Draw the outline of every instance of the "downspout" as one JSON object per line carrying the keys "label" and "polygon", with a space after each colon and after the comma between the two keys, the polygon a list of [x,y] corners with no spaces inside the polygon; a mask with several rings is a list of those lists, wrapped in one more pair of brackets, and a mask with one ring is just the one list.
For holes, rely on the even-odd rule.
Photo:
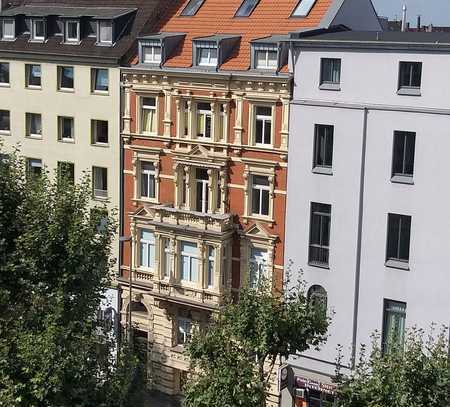
{"label": "downspout", "polygon": [[351,356],[351,366],[353,370],[356,364],[357,334],[358,326],[359,298],[361,266],[362,229],[363,225],[364,199],[365,177],[366,144],[367,146],[367,134],[368,108],[365,106],[364,111],[362,139],[361,164],[360,175],[360,189],[359,198],[358,221],[357,246],[356,251],[356,266],[355,275],[354,300],[353,323],[352,353]]}

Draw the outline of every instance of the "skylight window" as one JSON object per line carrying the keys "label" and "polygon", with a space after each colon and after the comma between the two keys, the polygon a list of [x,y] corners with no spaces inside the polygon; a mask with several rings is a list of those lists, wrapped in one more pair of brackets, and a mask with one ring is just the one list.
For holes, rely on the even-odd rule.
{"label": "skylight window", "polygon": [[186,6],[181,13],[181,16],[194,16],[198,11],[204,2],[204,0],[190,0],[188,4]]}
{"label": "skylight window", "polygon": [[249,17],[259,2],[259,0],[244,0],[236,13],[235,17]]}
{"label": "skylight window", "polygon": [[316,2],[316,0],[300,0],[299,4],[297,6],[292,14],[293,17],[307,17],[310,12],[312,8]]}

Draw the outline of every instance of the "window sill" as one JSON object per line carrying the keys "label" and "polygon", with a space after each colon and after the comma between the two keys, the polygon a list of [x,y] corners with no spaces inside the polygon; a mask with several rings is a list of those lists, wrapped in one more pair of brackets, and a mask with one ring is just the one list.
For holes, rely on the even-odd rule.
{"label": "window sill", "polygon": [[136,198],[136,201],[146,202],[156,204],[158,204],[158,200],[156,198],[142,197],[143,196]]}
{"label": "window sill", "polygon": [[109,198],[108,196],[99,196],[93,195],[93,199],[97,201],[106,202],[110,199]]}
{"label": "window sill", "polygon": [[272,144],[265,144],[259,143],[255,143],[254,146],[255,147],[266,150],[268,149],[272,149],[274,148]]}
{"label": "window sill", "polygon": [[272,224],[276,221],[274,219],[269,216],[265,216],[252,214],[250,215],[242,216],[244,219],[258,221],[262,221],[267,222]]}
{"label": "window sill", "polygon": [[109,143],[91,143],[91,146],[103,148],[109,148]]}
{"label": "window sill", "polygon": [[58,88],[58,92],[65,93],[75,93],[75,90],[72,88]]}
{"label": "window sill", "polygon": [[25,136],[29,139],[42,140],[43,136],[42,138],[42,135],[30,134]]}
{"label": "window sill", "polygon": [[26,89],[33,90],[42,90],[42,86],[32,85],[28,85],[27,84]]}
{"label": "window sill", "polygon": [[390,259],[385,262],[385,266],[389,268],[393,268],[403,270],[408,271],[410,270],[409,265],[409,263],[403,261],[392,259]]}
{"label": "window sill", "polygon": [[421,89],[419,88],[399,88],[397,92],[398,95],[411,96],[421,96]]}
{"label": "window sill", "polygon": [[185,345],[177,344],[179,345],[173,346],[171,350],[176,353],[184,353],[185,351]]}
{"label": "window sill", "polygon": [[320,262],[309,261],[308,264],[309,266],[319,268],[328,270],[330,269],[329,264],[319,263]]}
{"label": "window sill", "polygon": [[341,89],[340,84],[324,83],[323,83],[319,85],[319,89],[321,90],[334,91],[341,91]]}
{"label": "window sill", "polygon": [[74,144],[75,142],[75,140],[73,139],[59,139],[58,141],[62,143]]}
{"label": "window sill", "polygon": [[10,136],[11,135],[11,131],[1,130],[0,131],[0,135]]}
{"label": "window sill", "polygon": [[9,83],[0,83],[0,88],[11,88],[11,84]]}
{"label": "window sill", "polygon": [[91,95],[104,96],[109,96],[109,91],[103,91],[97,90],[93,90],[91,93]]}
{"label": "window sill", "polygon": [[393,183],[406,184],[410,185],[414,185],[414,180],[412,176],[397,175],[393,175],[395,176],[392,176],[391,181]]}
{"label": "window sill", "polygon": [[313,168],[312,171],[314,174],[329,175],[333,175],[333,171],[332,168],[316,166],[316,167]]}

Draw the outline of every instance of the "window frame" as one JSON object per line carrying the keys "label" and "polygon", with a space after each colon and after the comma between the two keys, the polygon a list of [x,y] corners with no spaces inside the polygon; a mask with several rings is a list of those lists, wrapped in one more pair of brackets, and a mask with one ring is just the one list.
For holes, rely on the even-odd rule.
{"label": "window frame", "polygon": [[[103,200],[108,199],[108,168],[106,167],[92,166],[92,194],[94,199],[99,200]],[[97,188],[95,187],[99,185],[96,185],[97,176],[96,175],[96,171],[100,170],[102,171],[101,178],[105,177],[105,184],[106,189]],[[103,180],[102,178],[102,182],[103,184]]]}
{"label": "window frame", "polygon": [[[139,160],[139,199],[142,200],[157,201],[157,183],[156,179],[157,177],[156,166],[153,161],[145,160]],[[150,195],[150,182],[153,175],[153,186],[154,196],[148,196],[143,195],[143,187],[142,189],[143,177],[145,175],[148,177],[147,182],[147,187]],[[153,165],[153,170],[144,170],[143,165],[147,163]]]}
{"label": "window frame", "polygon": [[[216,42],[212,41],[194,41],[195,51],[195,65],[200,67],[209,68],[217,68],[219,61],[219,46]],[[202,50],[208,50],[208,56],[207,54],[208,63],[201,63],[202,55]],[[215,51],[216,56],[212,56],[212,51]]]}
{"label": "window frame", "polygon": [[[267,278],[269,271],[269,251],[266,247],[262,247],[251,245],[249,245],[248,258],[248,284],[249,288],[253,289],[257,288],[262,278]],[[258,274],[254,280],[257,283],[253,284],[252,271],[257,270]],[[254,251],[264,252],[264,255],[260,256],[253,256]],[[262,258],[262,262],[258,262],[258,258]],[[252,265],[257,267],[252,267]]]}
{"label": "window frame", "polygon": [[[423,62],[419,61],[399,61],[399,68],[398,79],[397,94],[402,95],[417,96],[421,96],[421,91],[423,75]],[[419,79],[419,85],[417,86],[412,84],[414,75],[411,69],[416,65],[420,66]],[[402,70],[405,65],[410,65],[409,80],[409,84],[403,84],[402,81],[403,77]]]}
{"label": "window frame", "polygon": [[[200,254],[200,250],[198,242],[191,241],[187,240],[181,240],[179,243],[179,253],[180,281],[184,284],[190,284],[197,285],[199,282],[200,260],[201,262]],[[183,250],[183,244],[191,245],[195,245],[197,250],[196,254],[189,253]],[[189,258],[189,269],[187,270],[188,278],[189,279],[185,279],[185,272],[183,267],[184,263],[184,258]],[[195,260],[197,269],[193,271],[193,260]],[[193,279],[193,276],[196,276],[196,279]]]}
{"label": "window frame", "polygon": [[[341,91],[342,69],[342,59],[338,58],[322,57],[320,60],[320,74],[319,89],[324,90]],[[338,63],[339,68],[338,72],[339,76],[338,81],[334,81],[332,77],[333,75],[333,68],[335,63]],[[330,72],[327,72],[326,63],[332,63],[333,67],[331,67]],[[327,73],[331,73],[331,78],[324,77]]]}
{"label": "window frame", "polygon": [[[139,104],[140,108],[139,110],[140,114],[139,121],[140,133],[144,135],[157,135],[159,126],[158,113],[158,95],[143,95],[139,97]],[[144,130],[144,111],[152,111],[154,119],[153,118],[154,127],[154,131],[148,131]],[[154,99],[154,105],[149,105],[145,104],[145,99]]]}
{"label": "window frame", "polygon": [[[242,1],[236,12],[234,16],[236,18],[245,18],[250,17],[253,12],[259,4],[260,0],[242,0]],[[244,13],[243,14],[244,8],[250,1],[253,1],[253,4],[250,4],[250,9],[245,8],[248,10]]]}
{"label": "window frame", "polygon": [[[192,327],[193,329],[192,319],[183,317],[177,317],[176,326],[177,324],[177,333],[176,344],[179,346],[184,346],[189,343],[192,337]],[[181,339],[180,341],[180,333],[183,337],[182,341]],[[185,328],[188,327],[188,329]]]}
{"label": "window frame", "polygon": [[[42,115],[43,114],[39,113],[26,112],[25,114],[26,132],[25,136],[29,138],[38,139],[42,139],[43,137],[43,126]],[[40,118],[40,127],[41,133],[32,133],[31,131],[32,117],[34,116],[39,116]]]}
{"label": "window frame", "polygon": [[[142,44],[141,45],[141,53],[142,57],[141,62],[145,64],[149,64],[158,65],[162,63],[162,45],[160,41],[152,41],[154,42],[149,42]],[[147,60],[146,57],[147,54],[145,50],[149,50],[148,49],[152,50],[151,54],[152,58],[151,60]],[[156,52],[155,54],[155,49],[159,49],[159,55],[159,59],[155,59],[155,56],[158,55]]]}
{"label": "window frame", "polygon": [[[109,122],[108,120],[98,119],[91,119],[91,145],[96,146],[100,146],[105,147],[109,146]],[[98,126],[97,126],[99,122],[106,123],[107,135],[106,133],[107,141],[105,142],[98,141]]]}
{"label": "window frame", "polygon": [[[0,134],[3,135],[11,135],[11,111],[9,110],[4,109],[0,109],[0,114],[6,113],[8,125],[8,129],[0,129]],[[2,122],[0,119],[0,123]]]}
{"label": "window frame", "polygon": [[7,66],[7,77],[8,81],[6,82],[4,82],[0,81],[0,87],[10,87],[11,75],[11,71],[10,66],[11,68],[10,62],[6,62],[0,61],[0,69],[2,65],[3,66]]}
{"label": "window frame", "polygon": [[[195,211],[205,214],[209,213],[209,204],[210,200],[209,191],[209,175],[207,174],[207,178],[199,178],[197,174],[201,170],[207,172],[208,170],[204,168],[198,167],[194,167],[195,171]],[[201,189],[201,197],[200,201],[201,207],[199,210],[199,186]]]}
{"label": "window frame", "polygon": [[[309,243],[308,246],[308,266],[330,269],[330,249],[331,241],[332,205],[318,202],[311,202],[310,209]],[[313,243],[313,234],[315,234],[314,227],[315,223],[314,220],[314,216],[319,216],[319,228],[318,233],[319,239],[319,243]],[[326,253],[326,261],[319,260],[311,254],[313,249],[318,249],[320,252],[320,257],[324,257]],[[324,219],[328,218],[328,230],[324,234]],[[328,245],[324,244],[324,236],[328,235]],[[321,210],[326,208],[330,212],[323,211]]]}
{"label": "window frame", "polygon": [[[197,101],[195,106],[196,118],[196,138],[202,140],[213,141],[213,110],[209,101],[204,102],[200,101]],[[200,116],[202,116],[204,121],[204,127],[202,130],[204,134],[200,135],[199,122]],[[203,104],[209,104],[209,110],[198,108]],[[209,136],[206,135],[207,131],[207,127],[208,117],[210,122],[209,131]]]}
{"label": "window frame", "polygon": [[[415,151],[416,145],[416,141],[417,133],[415,132],[395,130],[393,137],[392,163],[391,170],[391,181],[395,183],[414,184]],[[397,162],[396,151],[398,151],[396,147],[397,147],[398,139],[403,136],[401,165],[402,167],[402,172],[396,172]],[[408,150],[407,146],[408,142],[413,144],[411,151],[412,151],[412,157],[410,157],[413,162],[409,164],[412,168],[412,172],[408,173],[406,169],[407,154]],[[413,140],[407,140],[410,136]]]}
{"label": "window frame", "polygon": [[[328,175],[333,175],[333,166],[334,144],[334,125],[319,124],[315,124],[314,129],[313,157],[313,165],[312,169],[313,173]],[[325,149],[324,154],[326,162],[327,150],[330,146],[328,145],[331,143],[331,163],[320,163],[319,156],[321,155],[321,151],[319,149],[323,143],[319,143],[321,136],[326,136],[325,137]],[[325,135],[321,135],[319,131],[323,129],[325,131]],[[331,130],[331,133],[328,131]]]}
{"label": "window frame", "polygon": [[[403,320],[403,332],[399,333],[400,342],[404,344],[406,323],[407,311],[407,303],[399,301],[387,299],[385,298],[383,301],[383,310],[382,331],[381,342],[383,354],[389,351],[389,344],[387,324],[390,313],[399,315]],[[399,308],[404,307],[402,312],[397,311],[393,311],[389,312],[388,307],[392,307],[399,306]]]}
{"label": "window frame", "polygon": [[[97,44],[95,45],[104,46],[112,46],[114,43],[114,27],[115,25],[113,20],[98,20],[97,23]],[[109,23],[110,24],[111,32],[111,40],[106,41],[102,41],[101,37],[102,33],[102,23],[105,24],[105,23]]]}
{"label": "window frame", "polygon": [[[106,68],[93,67],[92,69],[91,67],[91,94],[102,95],[109,95],[110,87],[110,79],[109,70],[110,69]],[[101,89],[97,89],[97,81],[98,77],[97,74],[100,70],[106,72],[107,76],[107,81],[108,81],[106,90]]]}
{"label": "window frame", "polygon": [[[269,43],[265,44],[259,43],[255,43],[257,44],[252,44],[253,61],[253,68],[258,70],[269,71],[277,71],[279,68],[279,48],[277,44],[273,44]],[[266,62],[264,66],[259,66],[258,61],[259,61],[258,56],[258,52],[265,52],[265,62]],[[275,66],[270,66],[270,59],[268,54],[275,53]]]}
{"label": "window frame", "polygon": [[[153,229],[140,228],[138,236],[138,257],[137,255],[139,261],[138,266],[139,268],[150,272],[154,272],[156,268],[156,258],[157,242],[157,238]],[[148,240],[143,238],[143,232],[147,232],[153,236],[153,240]],[[144,264],[144,260],[142,255],[143,253],[144,245],[146,248],[147,258],[147,262],[148,263]],[[150,256],[153,255],[153,258]],[[153,248],[151,252],[152,246]]]}
{"label": "window frame", "polygon": [[[411,259],[411,242],[412,216],[395,213],[388,213],[387,220],[386,246],[385,263],[385,267],[395,268],[407,271],[410,270],[409,264]],[[390,252],[390,243],[394,242],[391,235],[395,230],[395,225],[390,223],[398,220],[397,230],[397,244],[396,251],[397,256],[392,256]],[[407,258],[400,257],[401,255],[402,247],[407,242]],[[402,233],[408,233],[408,241],[402,243]],[[407,222],[406,226],[407,230],[403,229],[405,220]]]}
{"label": "window frame", "polygon": [[[42,65],[40,64],[25,64],[25,69],[26,79],[25,84],[27,89],[42,89]],[[33,72],[33,67],[39,67],[40,72],[39,81],[40,85],[32,84],[30,83],[30,79]]]}
{"label": "window frame", "polygon": [[195,16],[200,9],[204,3],[205,0],[190,0],[186,5],[181,12],[179,16],[182,17],[190,17]]}
{"label": "window frame", "polygon": [[[31,174],[34,177],[38,176],[38,177],[42,175],[43,167],[42,159],[27,157],[26,160],[26,168],[27,176],[31,176]],[[31,171],[31,170],[34,166],[34,168],[39,168],[39,174],[32,174]],[[33,162],[38,163],[39,161],[40,165],[32,165]]]}
{"label": "window frame", "polygon": [[[31,21],[31,30],[30,41],[39,42],[43,42],[45,41],[47,36],[46,23],[46,19],[44,18],[32,18]],[[43,32],[43,36],[37,36],[36,33],[37,29],[36,24],[38,23],[42,23]]]}
{"label": "window frame", "polygon": [[[272,148],[274,144],[274,105],[255,104],[253,107],[253,117],[254,115],[253,122],[253,145],[258,147],[267,148]],[[258,120],[262,120],[262,135],[261,133],[262,142],[257,142],[257,124]],[[270,143],[263,143],[266,135],[266,131],[265,124],[270,121],[270,133],[269,135],[270,139]],[[258,108],[271,108],[271,116],[265,115],[258,115]]]}
{"label": "window frame", "polygon": [[308,6],[307,4],[305,11],[301,14],[297,15],[296,12],[296,11],[301,8],[299,7],[303,4],[301,3],[305,4],[304,2],[308,1],[306,0],[300,0],[295,7],[292,12],[290,16],[290,18],[304,18],[308,17],[311,11],[315,5],[317,1],[318,0],[310,0],[313,2]]}
{"label": "window frame", "polygon": [[205,261],[206,259],[206,285],[208,289],[213,289],[215,285],[216,263],[216,253],[217,249],[215,246],[208,244],[206,247],[206,251],[207,255]]}
{"label": "window frame", "polygon": [[[69,92],[74,92],[75,88],[75,70],[74,66],[62,65],[58,65],[57,68],[57,78],[58,82],[57,87],[58,91]],[[73,73],[72,82],[72,86],[71,88],[65,87],[62,86],[62,80],[63,76],[62,74],[64,69],[68,69],[66,68],[72,69],[72,75]]]}
{"label": "window frame", "polygon": [[[266,219],[270,217],[271,211],[270,205],[271,203],[271,190],[270,179],[269,175],[251,174],[251,188],[250,186],[251,193],[251,209],[250,207],[251,216],[254,217]],[[259,213],[254,213],[254,193],[259,190]],[[267,178],[267,185],[255,184],[255,177],[262,177]],[[263,214],[263,200],[265,195],[264,192],[267,192],[267,214]]]}
{"label": "window frame", "polygon": [[170,279],[173,274],[173,251],[171,238],[167,236],[161,236],[160,240],[161,244],[161,259],[160,263],[161,267],[161,278],[165,280]]}
{"label": "window frame", "polygon": [[[81,42],[80,37],[80,20],[68,19],[64,21],[64,42],[67,44],[73,44],[77,45]],[[76,24],[77,30],[77,37],[69,37],[69,24]]]}
{"label": "window frame", "polygon": [[[2,35],[1,39],[4,41],[15,41],[17,37],[16,34],[16,22],[14,18],[2,18],[1,22],[2,26]],[[11,36],[6,36],[5,33],[5,27],[7,23],[12,23],[12,27],[13,35]]]}
{"label": "window frame", "polygon": [[[70,143],[74,143],[75,141],[75,121],[74,117],[68,116],[58,116],[58,141],[63,142]],[[72,136],[71,138],[65,137],[63,137],[64,125],[64,120],[67,120],[65,119],[70,119],[72,124],[71,129]]]}

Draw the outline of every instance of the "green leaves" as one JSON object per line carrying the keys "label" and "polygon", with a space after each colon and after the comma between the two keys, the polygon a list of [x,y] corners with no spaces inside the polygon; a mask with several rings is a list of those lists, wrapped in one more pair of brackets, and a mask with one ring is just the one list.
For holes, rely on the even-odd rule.
{"label": "green leaves", "polygon": [[271,284],[264,280],[257,289],[242,288],[238,303],[229,302],[213,318],[207,329],[195,333],[188,349],[191,362],[191,374],[185,389],[185,405],[189,407],[264,406],[271,372],[271,365],[282,356],[286,356],[290,353],[302,352],[311,346],[315,346],[325,341],[329,320],[322,310],[310,306],[305,294],[304,285],[300,280],[295,287],[278,292],[272,290]]}

